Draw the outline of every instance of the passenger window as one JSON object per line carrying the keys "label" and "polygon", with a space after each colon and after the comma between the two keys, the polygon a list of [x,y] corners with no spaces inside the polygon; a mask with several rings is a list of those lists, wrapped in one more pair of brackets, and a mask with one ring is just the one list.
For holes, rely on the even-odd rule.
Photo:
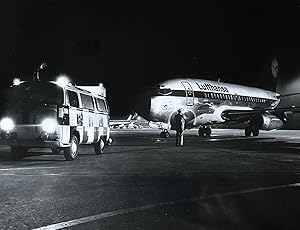
{"label": "passenger window", "polygon": [[94,109],[92,97],[87,95],[81,94],[80,94],[82,102],[82,107],[86,109]]}
{"label": "passenger window", "polygon": [[78,96],[76,92],[70,91],[68,89],[67,93],[69,100],[69,102],[71,106],[79,108],[79,105]]}
{"label": "passenger window", "polygon": [[99,98],[96,98],[97,106],[98,110],[102,112],[107,112],[107,108],[104,100]]}

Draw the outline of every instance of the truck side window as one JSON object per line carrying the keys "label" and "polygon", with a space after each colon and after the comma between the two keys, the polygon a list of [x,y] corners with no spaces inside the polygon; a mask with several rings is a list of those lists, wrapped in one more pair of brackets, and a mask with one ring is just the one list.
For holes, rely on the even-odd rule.
{"label": "truck side window", "polygon": [[99,98],[96,98],[98,110],[102,112],[107,112],[107,110],[106,105],[104,100]]}
{"label": "truck side window", "polygon": [[69,102],[71,106],[79,108],[79,105],[78,96],[76,92],[70,91],[68,89],[67,93],[69,98]]}
{"label": "truck side window", "polygon": [[84,94],[80,94],[82,103],[82,107],[86,109],[94,109],[93,101],[92,97]]}

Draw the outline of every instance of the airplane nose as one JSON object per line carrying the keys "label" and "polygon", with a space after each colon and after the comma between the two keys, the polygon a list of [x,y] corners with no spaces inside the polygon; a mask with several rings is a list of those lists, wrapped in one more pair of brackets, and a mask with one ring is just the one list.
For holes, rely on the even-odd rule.
{"label": "airplane nose", "polygon": [[135,113],[136,111],[139,115],[148,120],[150,120],[150,116],[151,98],[151,92],[147,91],[148,92],[143,93],[140,95],[138,97],[136,101],[135,108]]}

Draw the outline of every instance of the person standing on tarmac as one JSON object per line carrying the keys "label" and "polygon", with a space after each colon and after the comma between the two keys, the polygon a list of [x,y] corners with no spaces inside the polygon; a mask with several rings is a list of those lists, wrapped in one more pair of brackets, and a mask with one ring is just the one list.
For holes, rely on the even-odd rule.
{"label": "person standing on tarmac", "polygon": [[178,114],[175,115],[174,120],[175,127],[176,133],[176,146],[183,146],[183,134],[185,127],[185,123],[186,117],[183,113],[183,109],[181,107],[178,111]]}

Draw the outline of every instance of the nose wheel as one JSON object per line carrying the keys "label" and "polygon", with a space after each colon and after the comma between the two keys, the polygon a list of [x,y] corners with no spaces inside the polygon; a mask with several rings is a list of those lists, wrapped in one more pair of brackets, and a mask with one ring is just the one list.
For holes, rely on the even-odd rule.
{"label": "nose wheel", "polygon": [[160,135],[161,138],[169,138],[170,137],[170,133],[166,130],[165,130],[161,132]]}
{"label": "nose wheel", "polygon": [[205,137],[203,136],[209,137],[211,134],[211,128],[209,127],[199,127],[198,132],[199,137]]}

